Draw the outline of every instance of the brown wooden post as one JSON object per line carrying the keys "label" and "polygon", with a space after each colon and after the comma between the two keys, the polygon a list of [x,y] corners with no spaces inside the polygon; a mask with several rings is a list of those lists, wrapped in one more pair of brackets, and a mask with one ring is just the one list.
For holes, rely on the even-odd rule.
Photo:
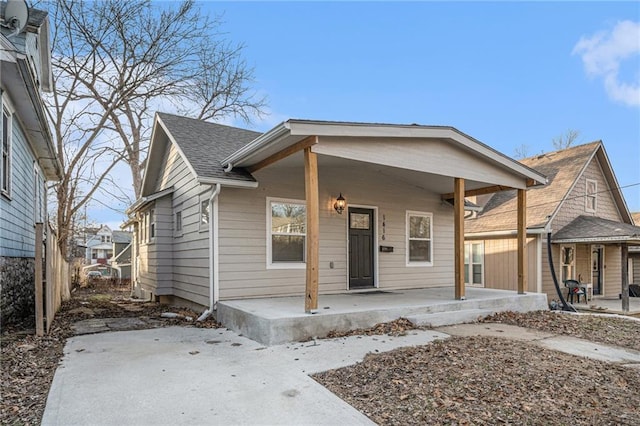
{"label": "brown wooden post", "polygon": [[517,248],[518,270],[518,294],[525,294],[526,289],[528,288],[527,271],[527,243],[526,220],[526,189],[518,189],[517,198]]}
{"label": "brown wooden post", "polygon": [[455,300],[465,300],[464,265],[464,179],[460,178],[454,178],[454,231],[455,285]]}
{"label": "brown wooden post", "polygon": [[305,312],[310,313],[318,307],[318,278],[319,256],[319,203],[318,180],[317,155],[311,151],[311,147],[306,147],[304,151],[305,178],[306,215],[307,223],[306,236],[307,240],[306,245],[306,281],[305,304]]}
{"label": "brown wooden post", "polygon": [[43,289],[43,223],[36,223],[35,226],[35,301],[35,306],[36,336],[44,336]]}
{"label": "brown wooden post", "polygon": [[629,291],[628,268],[628,248],[627,243],[622,243],[621,248],[621,267],[622,289],[621,297],[622,301],[622,310],[625,314],[629,312]]}

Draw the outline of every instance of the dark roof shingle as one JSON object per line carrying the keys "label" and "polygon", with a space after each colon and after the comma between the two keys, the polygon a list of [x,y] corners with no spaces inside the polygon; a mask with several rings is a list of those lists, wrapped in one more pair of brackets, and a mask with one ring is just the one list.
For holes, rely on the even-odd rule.
{"label": "dark roof shingle", "polygon": [[[548,184],[544,186],[532,187],[527,190],[527,227],[532,228],[545,226],[559,204],[565,197],[582,171],[601,145],[600,141],[581,145],[520,160],[521,163],[548,177]],[[517,191],[510,190],[495,193],[484,206],[481,214],[473,219],[465,220],[465,233],[485,232],[516,229],[517,199]]]}
{"label": "dark roof shingle", "polygon": [[242,168],[235,168],[230,172],[224,172],[221,162],[223,159],[258,137],[261,133],[229,126],[212,123],[201,120],[159,112],[158,115],[199,177],[239,180],[251,182],[255,181],[252,175]]}
{"label": "dark roof shingle", "polygon": [[604,240],[609,239],[625,239],[640,240],[640,227],[624,223],[591,216],[579,216],[572,221],[553,235],[553,240],[558,241],[584,240],[585,239],[592,240],[600,238]]}

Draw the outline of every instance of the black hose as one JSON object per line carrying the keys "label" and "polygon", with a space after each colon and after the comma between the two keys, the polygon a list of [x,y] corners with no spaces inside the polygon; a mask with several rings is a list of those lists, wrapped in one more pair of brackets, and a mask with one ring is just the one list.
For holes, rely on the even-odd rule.
{"label": "black hose", "polygon": [[563,307],[563,311],[577,312],[577,310],[572,306],[568,304],[564,298],[560,289],[556,274],[552,256],[551,237],[551,233],[547,233],[547,242],[548,260],[552,277],[556,290],[557,294],[562,302]]}

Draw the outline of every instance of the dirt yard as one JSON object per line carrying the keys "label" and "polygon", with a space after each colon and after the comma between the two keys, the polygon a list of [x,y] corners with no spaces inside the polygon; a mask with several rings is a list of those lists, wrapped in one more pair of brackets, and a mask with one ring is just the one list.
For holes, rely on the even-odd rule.
{"label": "dirt yard", "polygon": [[[476,337],[472,338],[452,338],[420,347],[400,349],[389,353],[370,355],[361,364],[316,375],[316,379],[379,424],[595,424],[640,425],[640,406],[635,402],[640,401],[640,370],[597,362],[534,347],[522,342]],[[135,318],[144,320],[138,328],[177,325],[197,327],[219,327],[213,320],[198,323],[181,319],[161,319],[161,312],[171,312],[195,318],[198,313],[150,303],[128,301],[129,289],[96,285],[75,291],[72,300],[65,303],[56,317],[50,335],[40,338],[33,336],[33,322],[2,330],[1,351],[0,424],[39,425],[49,388],[66,340],[74,334],[72,324],[78,321],[93,318]],[[525,314],[506,313],[484,320],[513,324],[640,350],[640,323],[611,318],[560,315],[549,311]],[[410,322],[402,319],[346,334],[404,334],[415,328]]]}

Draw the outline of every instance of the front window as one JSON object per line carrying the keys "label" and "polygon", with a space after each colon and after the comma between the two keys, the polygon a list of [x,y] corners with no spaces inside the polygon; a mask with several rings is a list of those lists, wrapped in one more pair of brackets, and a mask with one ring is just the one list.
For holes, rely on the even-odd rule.
{"label": "front window", "polygon": [[150,239],[156,238],[155,237],[155,225],[156,227],[155,220],[155,213],[153,209],[152,209],[150,213],[149,231],[149,235]]}
{"label": "front window", "polygon": [[408,211],[406,218],[407,247],[406,250],[407,253],[406,260],[408,266],[432,266],[432,256],[433,249],[432,244],[432,213],[414,212]]}
{"label": "front window", "polygon": [[2,157],[0,183],[0,190],[6,195],[10,195],[11,165],[11,116],[7,110],[3,108],[2,119]]}
{"label": "front window", "polygon": [[482,242],[475,242],[471,243],[465,243],[464,263],[465,281],[465,285],[484,286],[483,276],[484,246]]}
{"label": "front window", "polygon": [[200,230],[203,231],[208,230],[208,226],[210,218],[210,204],[208,200],[209,199],[205,199],[200,202]]}
{"label": "front window", "polygon": [[183,212],[179,211],[177,213],[176,211],[175,222],[175,230],[179,233],[181,233],[182,229],[182,213]]}
{"label": "front window", "polygon": [[561,257],[562,279],[563,282],[568,279],[575,279],[574,274],[574,247],[570,246],[561,246]]}
{"label": "front window", "polygon": [[586,183],[585,211],[590,212],[596,212],[597,204],[597,181],[588,179],[587,178]]}
{"label": "front window", "polygon": [[304,202],[296,200],[283,200],[267,199],[268,212],[267,216],[268,222],[267,226],[269,235],[268,238],[268,267],[303,267],[305,260],[306,234],[306,208]]}

